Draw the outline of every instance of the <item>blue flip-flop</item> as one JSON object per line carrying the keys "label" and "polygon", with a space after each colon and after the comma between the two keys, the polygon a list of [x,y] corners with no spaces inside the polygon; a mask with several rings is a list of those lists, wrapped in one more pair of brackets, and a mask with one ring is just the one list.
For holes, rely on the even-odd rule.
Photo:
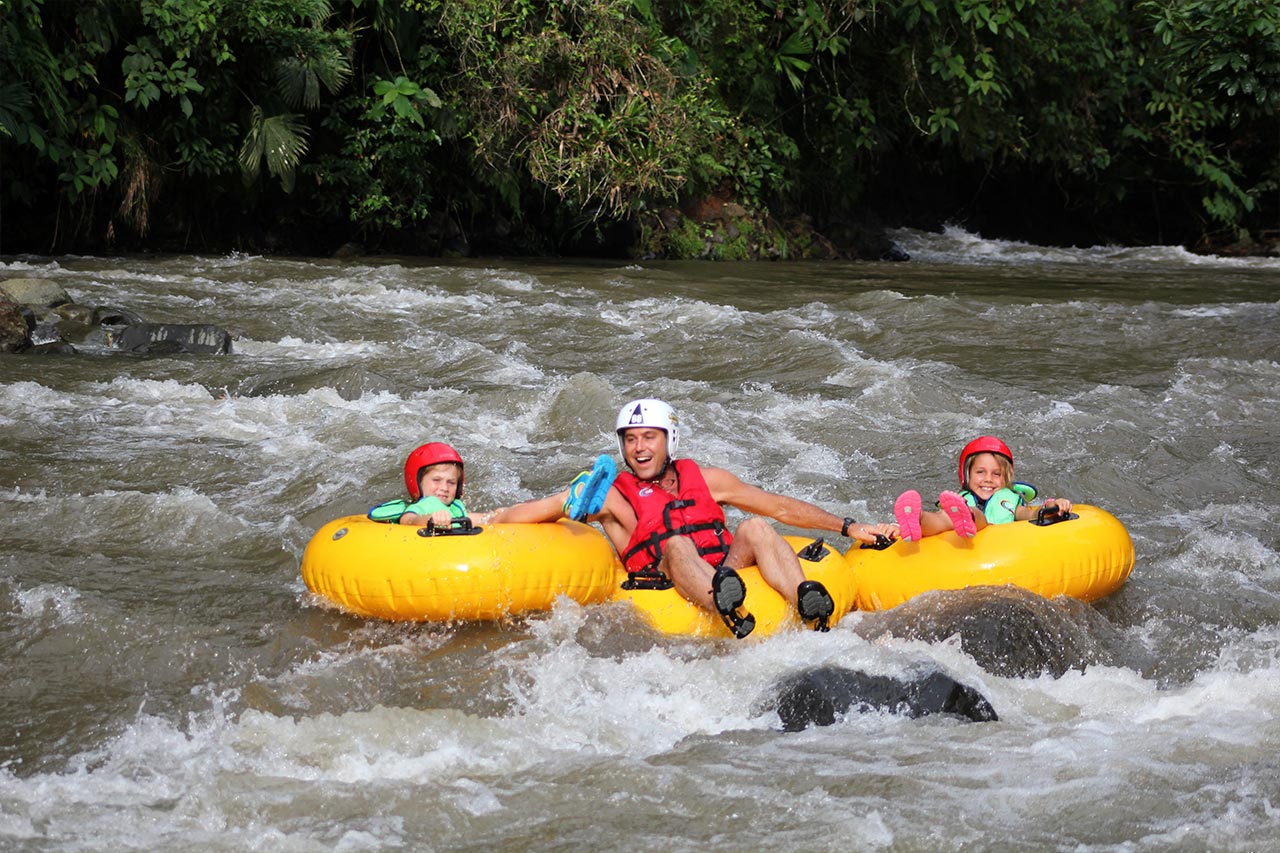
{"label": "blue flip-flop", "polygon": [[612,457],[602,454],[596,460],[591,470],[580,473],[570,484],[569,497],[564,507],[567,516],[576,521],[581,521],[603,509],[606,496],[617,475],[617,467]]}

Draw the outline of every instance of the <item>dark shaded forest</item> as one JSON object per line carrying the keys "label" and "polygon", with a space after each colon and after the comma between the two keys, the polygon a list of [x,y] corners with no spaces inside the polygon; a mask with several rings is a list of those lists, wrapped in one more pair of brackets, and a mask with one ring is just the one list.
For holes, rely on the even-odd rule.
{"label": "dark shaded forest", "polygon": [[884,227],[960,225],[988,236],[1055,245],[1176,244],[1203,251],[1266,252],[1280,247],[1280,5],[1270,0],[722,0],[659,3],[641,0],[6,0],[0,23],[0,253],[247,251],[323,255],[344,251],[390,254],[741,258],[878,257]]}

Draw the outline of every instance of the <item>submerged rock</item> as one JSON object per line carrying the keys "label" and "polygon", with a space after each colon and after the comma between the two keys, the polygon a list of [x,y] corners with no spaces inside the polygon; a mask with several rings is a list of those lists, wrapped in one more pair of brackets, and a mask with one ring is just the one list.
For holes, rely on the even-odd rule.
{"label": "submerged rock", "polygon": [[999,719],[988,700],[978,691],[935,669],[907,678],[874,675],[836,666],[822,666],[788,676],[774,685],[761,706],[777,711],[784,731],[799,731],[810,726],[828,726],[853,713],[884,711],[913,718],[931,714],[948,714],[972,721],[993,721]]}
{"label": "submerged rock", "polygon": [[333,389],[343,400],[357,400],[368,394],[395,391],[398,387],[394,381],[362,365],[356,365],[294,373],[273,374],[269,372],[255,373],[236,384],[231,390],[235,396],[258,397],[281,395],[299,395],[319,389]]}
{"label": "submerged rock", "polygon": [[958,635],[962,650],[987,672],[1008,677],[1026,677],[1048,672],[1057,677],[1072,669],[1085,669],[1088,665],[1112,661],[1098,635],[1108,629],[1085,603],[1066,598],[1050,600],[1018,587],[1004,586],[930,592],[888,610],[865,614],[854,630],[869,641],[887,635],[936,643]]}

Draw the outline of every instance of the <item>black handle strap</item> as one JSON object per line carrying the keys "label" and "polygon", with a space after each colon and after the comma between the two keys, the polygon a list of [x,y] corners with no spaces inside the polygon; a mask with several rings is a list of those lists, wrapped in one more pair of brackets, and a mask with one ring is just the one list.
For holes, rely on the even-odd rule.
{"label": "black handle strap", "polygon": [[450,525],[437,527],[430,519],[425,527],[419,527],[416,534],[423,537],[443,536],[476,535],[482,532],[484,528],[473,525],[469,517],[464,516],[451,519]]}

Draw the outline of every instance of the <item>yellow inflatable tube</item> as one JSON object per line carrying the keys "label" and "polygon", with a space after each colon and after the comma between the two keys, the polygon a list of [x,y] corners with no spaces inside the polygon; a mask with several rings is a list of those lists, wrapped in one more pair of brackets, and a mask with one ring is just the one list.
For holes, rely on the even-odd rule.
{"label": "yellow inflatable tube", "polygon": [[[646,623],[656,630],[668,634],[729,639],[733,635],[716,612],[692,604],[673,588],[662,590],[626,590],[619,586],[626,575],[620,573],[612,600],[628,602],[638,611]],[[807,579],[821,582],[832,596],[836,607],[829,623],[833,625],[853,607],[855,601],[853,576],[844,557],[832,547],[821,544],[811,552],[805,552],[816,541],[812,538],[787,536],[786,540],[801,557],[801,567]],[[756,618],[756,626],[749,638],[767,637],[785,628],[798,629],[803,626],[795,607],[765,582],[755,566],[737,570],[747,589],[744,608]]]}
{"label": "yellow inflatable tube", "polygon": [[1064,594],[1087,602],[1106,596],[1122,586],[1131,573],[1136,556],[1128,531],[1113,515],[1095,506],[1073,505],[1072,518],[1043,526],[1029,520],[988,526],[967,540],[950,531],[914,542],[898,541],[885,550],[853,547],[845,555],[854,577],[857,607],[862,610],[888,609],[926,591],[989,585],[1015,585],[1050,598]]}
{"label": "yellow inflatable tube", "polygon": [[594,527],[566,520],[558,523],[489,525],[472,534],[422,536],[426,528],[374,522],[361,515],[338,518],[321,527],[306,546],[300,570],[307,588],[359,616],[412,621],[495,620],[525,612],[549,610],[561,594],[584,604],[607,601],[617,586],[621,566],[608,540]]}

